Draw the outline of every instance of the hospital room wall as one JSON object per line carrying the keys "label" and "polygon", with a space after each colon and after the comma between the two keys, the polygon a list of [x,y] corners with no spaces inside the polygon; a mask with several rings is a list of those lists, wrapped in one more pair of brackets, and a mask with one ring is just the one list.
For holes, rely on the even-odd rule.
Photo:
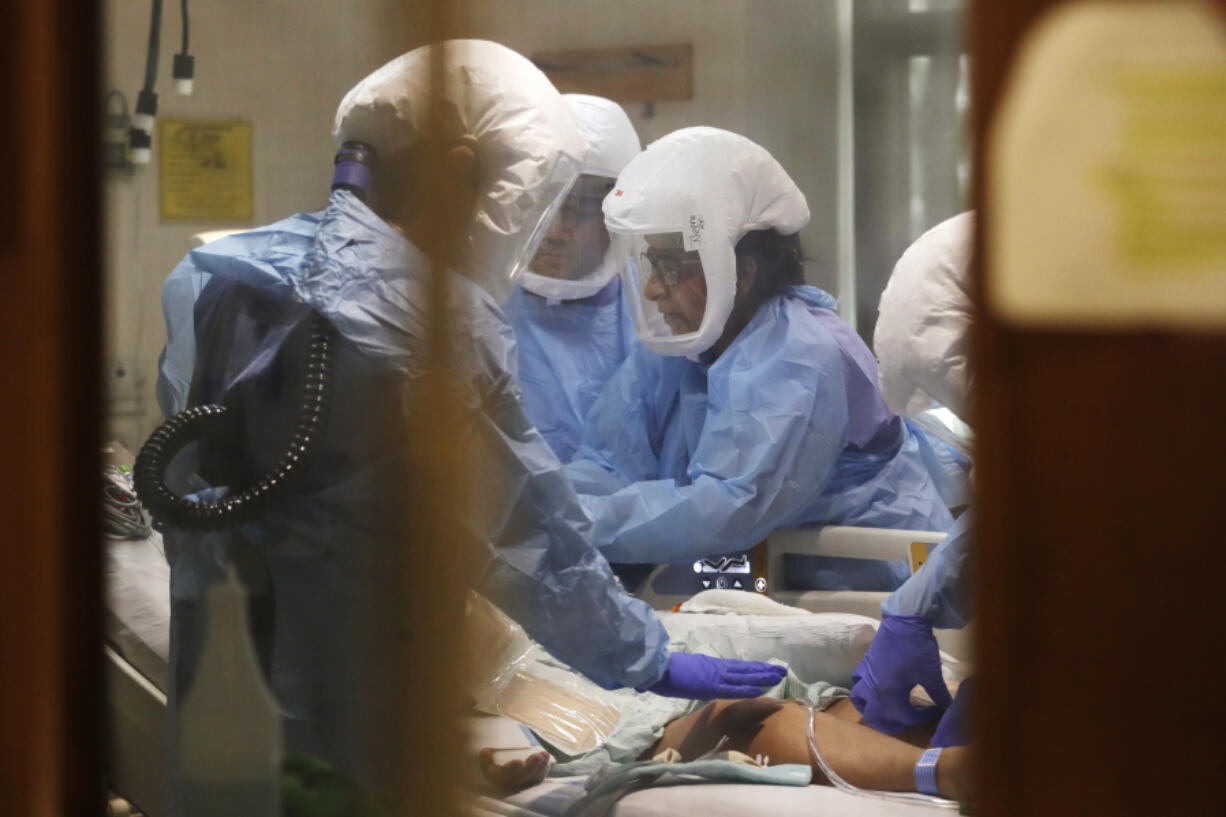
{"label": "hospital room wall", "polygon": [[[160,284],[186,252],[190,235],[204,230],[262,225],[325,203],[333,150],[329,132],[337,102],[356,80],[415,42],[417,5],[395,0],[356,0],[342,4],[268,0],[259,4],[230,0],[191,5],[191,49],[197,60],[194,95],[176,96],[170,91],[170,62],[180,43],[178,4],[166,4],[158,79],[159,117],[243,119],[253,124],[253,220],[249,223],[163,221],[159,216],[156,140],[153,164],[133,175],[108,174],[104,186],[107,350],[108,436],[137,447],[161,418],[155,399],[157,357],[166,339],[160,304]],[[690,41],[694,48],[693,99],[626,107],[645,144],[677,128],[701,123],[744,133],[772,151],[807,194],[814,218],[803,235],[810,257],[809,280],[833,291],[835,283],[835,122],[832,115],[836,82],[834,0],[671,0],[665,4],[649,0],[471,0],[457,24],[461,35],[493,39],[529,55],[540,50]],[[142,80],[149,23],[149,4],[109,0],[104,5],[105,89],[121,89],[132,107]]]}

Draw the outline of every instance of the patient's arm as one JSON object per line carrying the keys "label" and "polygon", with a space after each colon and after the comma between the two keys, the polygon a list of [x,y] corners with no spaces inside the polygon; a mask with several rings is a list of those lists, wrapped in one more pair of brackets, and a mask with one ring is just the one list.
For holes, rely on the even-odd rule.
{"label": "patient's arm", "polygon": [[[811,756],[806,729],[807,708],[798,702],[761,698],[712,702],[693,713],[669,723],[660,741],[640,758],[647,759],[668,748],[676,749],[686,762],[713,750],[723,737],[728,737],[720,749],[739,751],[750,756],[767,756],[770,764],[810,764],[817,782],[829,783]],[[843,699],[823,712],[814,712],[814,735],[824,759],[841,778],[860,788],[887,791],[915,791],[914,768],[935,727],[931,725],[916,728],[903,737],[888,736],[860,723],[860,715],[848,699]],[[545,778],[548,768],[548,755],[542,751],[524,760],[497,763],[492,748],[480,752],[481,769],[487,780],[503,791],[512,791],[535,785]],[[943,796],[960,800],[972,800],[966,748],[953,747],[943,750],[936,768],[937,788]]]}
{"label": "patient's arm", "polygon": [[[660,742],[645,754],[649,757],[669,747],[677,750],[687,762],[711,750],[726,736],[722,749],[739,751],[751,756],[766,755],[772,765],[784,763],[811,764],[817,782],[828,782],[811,757],[806,730],[807,707],[798,703],[762,698],[738,701],[716,701],[668,725]],[[859,724],[859,714],[846,698],[814,716],[814,735],[824,759],[840,777],[859,788],[887,791],[915,791],[914,767],[928,741],[921,735],[911,736],[921,744],[917,746]],[[944,749],[935,770],[938,788],[943,796],[964,801],[970,798],[966,751],[962,746]]]}

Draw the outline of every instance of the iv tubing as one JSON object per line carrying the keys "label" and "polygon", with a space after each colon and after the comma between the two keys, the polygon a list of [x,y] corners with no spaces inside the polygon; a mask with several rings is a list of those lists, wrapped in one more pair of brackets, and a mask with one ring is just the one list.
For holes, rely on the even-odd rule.
{"label": "iv tubing", "polygon": [[833,770],[826,762],[818,749],[814,728],[814,717],[817,711],[810,701],[802,701],[808,710],[808,717],[806,728],[809,747],[816,763],[830,782],[835,787],[854,795],[870,798],[921,804],[948,809],[959,809],[959,802],[949,799],[916,793],[876,791],[858,788],[848,783]]}

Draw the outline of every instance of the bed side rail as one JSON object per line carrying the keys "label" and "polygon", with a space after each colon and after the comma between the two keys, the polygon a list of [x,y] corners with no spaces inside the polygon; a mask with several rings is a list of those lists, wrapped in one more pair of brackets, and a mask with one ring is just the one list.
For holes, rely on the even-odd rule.
{"label": "bed side rail", "polygon": [[161,817],[164,813],[164,774],[165,716],[166,702],[165,695],[108,646],[104,646],[104,676],[107,692],[108,724],[107,769],[109,786],[140,809],[148,817]]}

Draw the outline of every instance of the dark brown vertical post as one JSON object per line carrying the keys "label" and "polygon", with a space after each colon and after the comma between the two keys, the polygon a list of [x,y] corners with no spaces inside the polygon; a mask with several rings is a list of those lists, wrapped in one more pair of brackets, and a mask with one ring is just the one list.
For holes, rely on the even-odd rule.
{"label": "dark brown vertical post", "polygon": [[[1006,327],[988,310],[978,323],[976,416],[980,497],[977,512],[981,747],[983,815],[1133,815],[1222,813],[1226,707],[1222,693],[1224,632],[1223,464],[1226,460],[1226,335],[1162,332],[1052,331]],[[988,131],[1019,44],[1041,13],[1057,6],[1056,0],[979,0],[972,5],[979,210],[989,213],[998,192],[984,186],[984,169],[991,160]],[[981,260],[977,275],[981,293],[992,277]],[[994,240],[979,218],[980,247]]]}
{"label": "dark brown vertical post", "polygon": [[4,531],[0,546],[0,789],[5,815],[94,815],[104,807],[100,750],[100,570],[98,513],[100,326],[101,311],[98,148],[98,16],[95,2],[69,0],[5,4],[6,44],[0,51],[0,105],[4,110],[0,139],[6,169],[0,219],[0,507]]}
{"label": "dark brown vertical post", "polygon": [[[415,575],[404,576],[404,609],[410,635],[406,696],[411,703],[407,715],[409,733],[406,789],[417,813],[444,816],[458,814],[459,764],[464,751],[460,727],[464,696],[459,687],[458,661],[464,599],[459,531],[466,511],[464,492],[472,465],[457,454],[456,441],[462,438],[462,408],[458,405],[450,367],[452,348],[469,340],[455,335],[447,315],[448,283],[443,260],[460,240],[449,212],[460,205],[444,196],[432,201],[424,216],[425,252],[431,258],[428,355],[425,375],[414,384],[408,434],[414,483],[405,502]],[[462,5],[454,0],[430,0],[426,9],[426,26],[431,43],[430,68],[431,114],[424,129],[427,141],[439,143],[455,138],[443,118],[447,98],[460,91],[448,85],[448,52],[440,44],[453,36]],[[448,171],[437,162],[427,169],[426,190],[447,191],[452,188],[438,175]]]}

